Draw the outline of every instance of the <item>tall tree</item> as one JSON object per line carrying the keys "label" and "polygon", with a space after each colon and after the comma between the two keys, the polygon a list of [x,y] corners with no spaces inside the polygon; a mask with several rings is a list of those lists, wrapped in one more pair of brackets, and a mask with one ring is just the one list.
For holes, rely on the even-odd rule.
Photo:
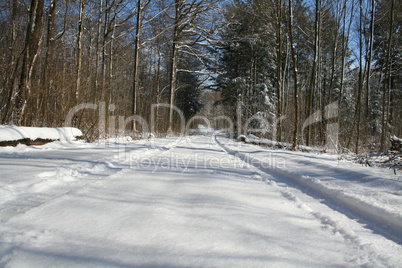
{"label": "tall tree", "polygon": [[[140,45],[142,26],[142,13],[143,11],[142,0],[138,0],[137,3],[136,29],[135,43],[134,46],[134,71],[133,88],[132,109],[133,114],[137,114],[137,95],[139,88],[139,70],[140,56],[139,58],[140,50]],[[136,124],[134,120],[133,125],[133,131],[136,131]]]}
{"label": "tall tree", "polygon": [[[51,89],[50,76],[50,66],[53,58],[54,48],[54,42],[56,38],[55,34],[55,24],[56,18],[57,0],[52,0],[48,9],[46,30],[45,55],[43,64],[42,81],[42,90],[40,93],[38,104],[38,109],[41,113],[41,117],[46,119],[46,121],[50,121],[48,110],[49,110]],[[60,38],[62,34],[60,34],[57,38]]]}
{"label": "tall tree", "polygon": [[[342,15],[342,44],[341,67],[340,82],[338,98],[338,124],[342,129],[343,123],[342,117],[343,118],[345,114],[342,108],[343,101],[345,93],[345,77],[346,71],[348,67],[347,64],[348,56],[349,38],[354,14],[355,0],[351,1],[351,4],[349,0],[343,0]],[[348,20],[348,10],[350,10],[349,16]],[[348,8],[348,3],[350,3],[350,8]]]}
{"label": "tall tree", "polygon": [[276,7],[276,40],[277,44],[276,57],[276,85],[277,91],[276,89],[277,99],[277,113],[276,117],[277,119],[277,123],[276,127],[277,137],[275,137],[278,141],[282,141],[282,123],[281,121],[282,115],[283,81],[283,68],[282,64],[283,50],[282,33],[283,21],[282,23],[283,17],[283,5],[282,0],[278,0]]}
{"label": "tall tree", "polygon": [[76,68],[76,72],[77,76],[76,81],[76,88],[75,97],[77,101],[79,100],[81,96],[80,95],[82,79],[82,60],[83,46],[84,26],[85,10],[86,0],[80,0],[79,5],[79,18],[78,23],[77,44],[77,51]]}
{"label": "tall tree", "polygon": [[292,61],[293,65],[292,64],[293,76],[293,86],[294,116],[294,120],[293,125],[294,129],[293,136],[293,149],[296,150],[298,145],[298,136],[299,132],[298,128],[299,120],[299,99],[298,76],[298,64],[296,52],[295,47],[293,32],[294,19],[293,6],[292,0],[289,0],[288,7],[289,14],[288,31],[290,45]]}
{"label": "tall tree", "polygon": [[30,95],[34,64],[38,54],[42,27],[42,21],[44,4],[44,0],[31,0],[28,11],[28,21],[26,29],[25,42],[22,54],[22,60],[21,73],[16,94],[14,110],[15,121],[19,124],[27,124],[27,118],[24,113],[25,113],[27,102]]}
{"label": "tall tree", "polygon": [[7,63],[9,68],[5,68],[6,72],[6,77],[4,80],[3,88],[6,93],[5,103],[1,103],[2,107],[2,124],[8,123],[12,114],[13,106],[12,108],[13,101],[14,87],[14,83],[16,76],[18,65],[17,60],[15,54],[16,47],[17,27],[17,22],[18,2],[13,0],[12,4],[10,20],[11,18],[11,27],[10,40],[8,45],[9,49],[9,60]]}
{"label": "tall tree", "polygon": [[[277,86],[277,82],[281,83],[275,75],[278,71],[276,62],[278,55],[278,49],[272,36],[277,35],[275,27],[267,22],[274,18],[274,10],[266,1],[256,1],[249,3],[243,3],[239,2],[229,6],[225,14],[225,19],[221,33],[221,41],[216,46],[219,53],[219,68],[216,82],[222,98],[216,103],[226,106],[227,114],[233,120],[235,128],[235,134],[241,134],[248,129],[244,129],[244,124],[252,123],[252,118],[259,118],[260,121],[273,121],[272,125],[276,124],[274,117],[276,117],[276,112],[271,109],[279,101],[273,89]],[[270,134],[270,138],[275,134],[276,128]],[[244,118],[251,120],[242,120]]]}
{"label": "tall tree", "polygon": [[[320,53],[320,44],[321,12],[321,0],[315,0],[315,11],[314,34],[314,51],[312,67],[310,80],[309,89],[307,97],[307,104],[306,106],[307,110],[306,115],[309,116],[313,111],[314,105],[313,103],[317,85],[318,81],[318,68]],[[311,127],[307,127],[307,145],[310,145],[311,133]]]}
{"label": "tall tree", "polygon": [[202,46],[208,45],[210,34],[211,22],[207,20],[208,14],[217,2],[217,0],[174,0],[174,13],[172,39],[171,55],[169,68],[170,70],[170,96],[169,123],[168,132],[173,133],[174,113],[175,96],[178,86],[178,72],[196,72],[196,70],[181,68],[180,65],[180,59],[182,59],[184,54],[198,59],[198,67],[205,68],[205,63],[202,56],[203,52]]}
{"label": "tall tree", "polygon": [[385,148],[386,141],[385,140],[386,134],[388,131],[388,123],[390,100],[390,96],[392,81],[392,66],[391,59],[392,49],[392,45],[394,29],[394,14],[395,0],[391,0],[390,18],[388,35],[388,39],[386,45],[385,68],[384,74],[383,89],[382,112],[381,121],[382,125],[381,140],[381,145],[380,149],[382,152]]}
{"label": "tall tree", "polygon": [[182,12],[184,7],[184,0],[175,0],[175,9],[174,26],[172,44],[171,70],[170,83],[170,98],[169,121],[169,126],[168,133],[172,133],[173,121],[173,107],[175,102],[175,98],[177,83],[177,75],[178,53],[180,34],[180,32],[183,26],[180,23],[183,18]]}

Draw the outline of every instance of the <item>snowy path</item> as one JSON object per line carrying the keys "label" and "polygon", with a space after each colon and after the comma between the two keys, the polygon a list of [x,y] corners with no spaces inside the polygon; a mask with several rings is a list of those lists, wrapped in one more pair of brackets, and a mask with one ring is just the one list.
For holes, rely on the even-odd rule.
{"label": "snowy path", "polygon": [[332,155],[317,155],[279,150],[262,150],[257,146],[244,145],[225,139],[225,145],[216,140],[227,152],[251,164],[261,170],[271,174],[280,181],[284,181],[316,197],[322,198],[328,205],[353,217],[357,217],[375,231],[379,232],[398,243],[402,245],[402,184],[399,180],[400,175],[393,174],[391,170],[381,169],[372,169],[352,164],[342,163]]}
{"label": "snowy path", "polygon": [[[11,267],[308,267],[402,267],[402,246],[368,228],[310,195],[304,193],[287,180],[256,165],[268,155],[276,168],[287,172],[312,171],[304,176],[327,184],[326,178],[331,177],[332,187],[343,187],[350,192],[371,189],[374,194],[375,186],[361,183],[365,173],[355,170],[356,174],[362,174],[351,184],[346,184],[341,175],[316,177],[322,164],[329,159],[316,159],[316,164],[303,163],[304,155],[273,156],[270,150],[248,146],[236,147],[237,151],[250,154],[258,160],[244,162],[237,156],[227,152],[228,148],[235,149],[235,145],[220,136],[217,140],[211,136],[196,135],[180,139],[160,139],[108,146],[78,143],[55,143],[40,147],[0,148],[0,266]],[[400,203],[401,183],[385,180],[379,193],[371,196],[383,210],[398,215]]]}

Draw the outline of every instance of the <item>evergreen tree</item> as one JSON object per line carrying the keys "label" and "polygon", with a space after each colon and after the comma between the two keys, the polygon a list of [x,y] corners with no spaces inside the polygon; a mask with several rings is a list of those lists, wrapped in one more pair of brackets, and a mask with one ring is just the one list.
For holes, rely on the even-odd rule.
{"label": "evergreen tree", "polygon": [[216,80],[217,85],[221,93],[222,99],[216,104],[221,104],[226,106],[227,115],[235,122],[236,134],[240,134],[244,131],[243,127],[247,124],[250,128],[257,125],[255,123],[247,122],[247,119],[252,118],[258,113],[263,122],[267,120],[273,122],[272,118],[266,118],[267,116],[271,117],[276,108],[272,105],[274,101],[266,101],[273,98],[273,87],[275,76],[275,56],[276,50],[273,36],[274,28],[268,21],[264,14],[271,14],[266,10],[262,15],[258,1],[237,1],[233,4],[228,6],[226,10],[223,29],[221,33],[221,42],[216,46],[219,53],[219,74]]}
{"label": "evergreen tree", "polygon": [[[376,110],[377,122],[381,121],[377,128],[381,128],[381,144],[382,150],[386,149],[386,145],[389,135],[401,136],[402,132],[402,42],[402,5],[400,1],[388,0],[382,0],[378,2],[374,34],[374,47],[373,56],[375,60],[376,71],[380,74],[380,79],[381,87],[377,87],[377,92],[374,93],[376,97],[381,95],[381,112]],[[380,112],[382,119],[378,120]]]}

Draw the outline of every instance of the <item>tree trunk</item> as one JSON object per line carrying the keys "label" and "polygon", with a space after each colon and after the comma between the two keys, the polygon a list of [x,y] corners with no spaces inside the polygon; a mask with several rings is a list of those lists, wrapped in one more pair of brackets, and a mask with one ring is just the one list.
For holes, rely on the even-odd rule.
{"label": "tree trunk", "polygon": [[338,98],[338,123],[341,128],[342,124],[342,103],[344,88],[345,72],[346,68],[347,52],[348,46],[351,27],[352,23],[352,19],[354,14],[354,0],[352,1],[352,5],[349,22],[348,27],[347,24],[347,2],[350,0],[344,0],[343,12],[343,24],[342,41],[343,39],[342,46],[342,62],[341,69],[340,86]]}
{"label": "tree trunk", "polygon": [[276,68],[277,76],[277,96],[278,102],[277,100],[276,131],[276,135],[275,139],[279,141],[282,141],[282,125],[281,121],[282,111],[281,107],[282,103],[282,0],[278,0],[277,3],[277,29],[276,33],[277,45],[277,70]]}
{"label": "tree trunk", "polygon": [[[137,6],[136,29],[135,45],[134,52],[134,71],[133,88],[132,105],[132,109],[133,115],[137,115],[137,100],[139,88],[139,63],[140,45],[140,41],[142,26],[142,0],[138,0],[137,2]],[[135,121],[133,121],[132,130],[136,132],[136,125]]]}
{"label": "tree trunk", "polygon": [[50,101],[51,87],[50,80],[49,75],[50,77],[50,70],[49,66],[52,61],[53,57],[54,29],[55,18],[56,14],[57,0],[52,0],[50,4],[48,16],[47,30],[46,41],[45,48],[46,46],[46,52],[43,66],[42,83],[42,93],[40,99],[40,103],[38,109],[42,110],[41,111],[42,118],[46,118],[46,122],[50,122],[50,118],[51,114],[50,107],[51,106]]}
{"label": "tree trunk", "polygon": [[109,0],[105,0],[105,7],[103,11],[104,13],[104,17],[102,33],[101,56],[101,61],[100,84],[100,91],[101,100],[105,102],[107,94],[106,85],[106,75],[107,67],[106,50],[108,33],[109,19],[109,15],[110,9]]}
{"label": "tree trunk", "polygon": [[370,110],[370,101],[369,103],[370,97],[370,88],[371,82],[370,84],[371,68],[373,51],[374,35],[375,10],[376,0],[372,0],[371,3],[371,10],[370,27],[369,48],[369,52],[367,58],[366,82],[365,105],[365,120],[367,120],[367,124],[366,125],[367,131],[366,136],[370,136],[369,126],[370,126],[369,120],[370,120],[369,116]]}
{"label": "tree trunk", "polygon": [[385,77],[383,87],[382,111],[381,121],[382,125],[381,140],[381,144],[380,151],[384,151],[386,144],[386,136],[388,128],[387,123],[388,125],[388,115],[390,98],[389,98],[391,86],[391,60],[392,42],[393,34],[394,12],[395,0],[392,0],[391,5],[391,15],[389,29],[389,33],[387,45],[387,51],[385,69]]}
{"label": "tree trunk", "polygon": [[[311,72],[311,76],[310,81],[309,90],[307,98],[307,108],[306,115],[309,116],[312,114],[314,108],[313,107],[314,96],[316,87],[317,79],[318,71],[317,73],[317,68],[319,57],[319,49],[320,43],[319,45],[320,37],[320,16],[321,2],[320,0],[316,0],[315,13],[315,25],[314,36],[315,34],[314,43],[314,58]],[[311,139],[312,126],[308,126],[307,129],[307,145],[310,145]]]}
{"label": "tree trunk", "polygon": [[288,26],[289,38],[291,53],[293,65],[294,87],[294,93],[293,97],[294,101],[294,122],[293,145],[293,149],[296,150],[298,145],[298,135],[299,113],[298,92],[298,73],[297,60],[296,53],[294,45],[293,30],[293,8],[292,1],[294,0],[289,0],[289,24]]}
{"label": "tree trunk", "polygon": [[183,0],[175,0],[175,16],[173,37],[172,52],[171,65],[170,88],[170,98],[169,121],[169,126],[168,133],[173,133],[173,115],[175,100],[175,96],[177,84],[177,69],[178,57],[178,53],[179,43],[178,45],[179,37],[178,39],[179,31],[179,26],[181,14],[181,7]]}
{"label": "tree trunk", "polygon": [[114,53],[115,55],[114,46],[116,30],[118,26],[117,18],[120,5],[120,2],[115,1],[114,4],[115,5],[114,10],[114,16],[112,20],[113,22],[111,38],[109,50],[110,59],[109,62],[109,73],[108,86],[109,94],[108,99],[108,103],[113,103],[113,94],[114,86],[113,88],[114,78],[114,64],[113,66],[114,60]]}
{"label": "tree trunk", "polygon": [[95,69],[95,86],[94,103],[97,103],[102,97],[102,91],[101,87],[100,78],[99,66],[101,61],[101,57],[102,53],[101,52],[101,48],[102,44],[101,44],[102,28],[103,5],[103,0],[99,0],[99,11],[98,22],[97,20],[98,25],[96,37],[96,45],[95,52],[96,50]]}
{"label": "tree trunk", "polygon": [[[359,0],[360,6],[360,18],[359,22],[360,26],[359,27],[360,31],[359,36],[359,62],[360,66],[359,69],[358,88],[358,92],[356,100],[355,111],[355,117],[356,131],[355,152],[357,154],[359,153],[360,133],[361,125],[360,127],[361,117],[361,113],[362,93],[364,85],[363,61],[363,37],[364,33],[363,26],[363,1]],[[353,136],[352,134],[351,137]]]}
{"label": "tree trunk", "polygon": [[76,68],[76,72],[77,76],[76,81],[76,91],[75,93],[76,103],[80,100],[81,90],[82,70],[82,44],[83,40],[84,24],[85,3],[85,0],[80,0],[80,6],[79,17],[78,26],[77,47],[77,51]]}
{"label": "tree trunk", "polygon": [[10,53],[9,60],[10,72],[7,76],[5,82],[5,86],[4,88],[8,90],[4,113],[2,115],[2,124],[9,123],[10,118],[12,114],[12,106],[13,100],[12,102],[14,91],[14,82],[16,78],[16,74],[18,65],[18,62],[14,55],[14,49],[16,44],[17,26],[17,7],[18,1],[13,0],[11,15],[12,33],[11,31]]}
{"label": "tree trunk", "polygon": [[22,55],[23,55],[21,73],[16,96],[14,111],[15,121],[20,125],[26,123],[26,119],[24,115],[25,110],[28,99],[31,91],[30,83],[34,61],[36,56],[38,52],[39,47],[42,23],[44,0],[31,0],[30,5],[28,12],[28,20],[26,33],[25,44]]}

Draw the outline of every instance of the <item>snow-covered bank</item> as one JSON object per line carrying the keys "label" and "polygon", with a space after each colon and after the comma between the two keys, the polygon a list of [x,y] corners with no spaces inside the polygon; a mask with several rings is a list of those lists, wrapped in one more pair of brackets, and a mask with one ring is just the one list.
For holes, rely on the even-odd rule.
{"label": "snow-covered bank", "polygon": [[[392,136],[390,139],[392,145],[390,149],[383,153],[379,153],[356,155],[351,153],[347,154],[340,153],[333,149],[315,147],[299,145],[297,148],[298,151],[306,152],[319,153],[327,153],[338,154],[339,158],[343,159],[363,165],[372,167],[373,166],[388,168],[393,170],[395,174],[402,169],[402,139],[397,138],[396,136]],[[273,148],[286,149],[292,148],[292,145],[288,143],[279,142],[263,138],[259,138],[251,134],[246,137],[245,135],[240,135],[237,139],[238,142],[243,142],[247,144],[257,145],[265,147]]]}
{"label": "snow-covered bank", "polygon": [[[402,267],[402,246],[373,231],[344,213],[333,209],[326,202],[305,193],[280,176],[258,167],[251,161],[241,161],[238,156],[226,153],[213,137],[205,134],[184,137],[110,143],[56,142],[41,146],[0,147],[0,267],[360,267]],[[263,160],[272,159],[270,165],[310,176],[316,170],[316,179],[322,181],[327,177],[334,186],[343,188],[347,193],[376,192],[385,209],[389,206],[388,202],[399,202],[401,196],[392,199],[390,193],[401,193],[395,186],[400,186],[398,181],[391,180],[389,187],[379,188],[374,179],[370,185],[365,183],[366,173],[358,169],[348,175],[351,183],[345,182],[344,172],[336,174],[330,169],[323,170],[320,166],[332,161],[328,156],[314,156],[286,151],[281,154],[265,148],[242,144],[237,150]],[[225,137],[217,137],[222,146],[239,146]],[[341,162],[337,168],[344,171],[350,170],[348,163]],[[385,174],[378,174],[379,178],[386,179]]]}
{"label": "snow-covered bank", "polygon": [[[260,169],[288,182],[297,187],[321,198],[330,205],[364,221],[376,231],[388,234],[389,238],[402,244],[402,181],[390,169],[370,168],[350,163],[338,161],[335,155],[314,155],[291,151],[266,149],[262,152],[257,146],[228,142],[224,145],[217,140],[227,151]],[[279,166],[274,163],[274,159],[282,159],[283,163]]]}
{"label": "snow-covered bank", "polygon": [[14,146],[20,143],[27,144],[35,144],[35,141],[41,141],[44,143],[51,141],[70,141],[75,140],[82,137],[83,133],[79,129],[70,127],[51,128],[31,127],[26,127],[10,126],[0,125],[0,143],[3,145],[12,145]]}

